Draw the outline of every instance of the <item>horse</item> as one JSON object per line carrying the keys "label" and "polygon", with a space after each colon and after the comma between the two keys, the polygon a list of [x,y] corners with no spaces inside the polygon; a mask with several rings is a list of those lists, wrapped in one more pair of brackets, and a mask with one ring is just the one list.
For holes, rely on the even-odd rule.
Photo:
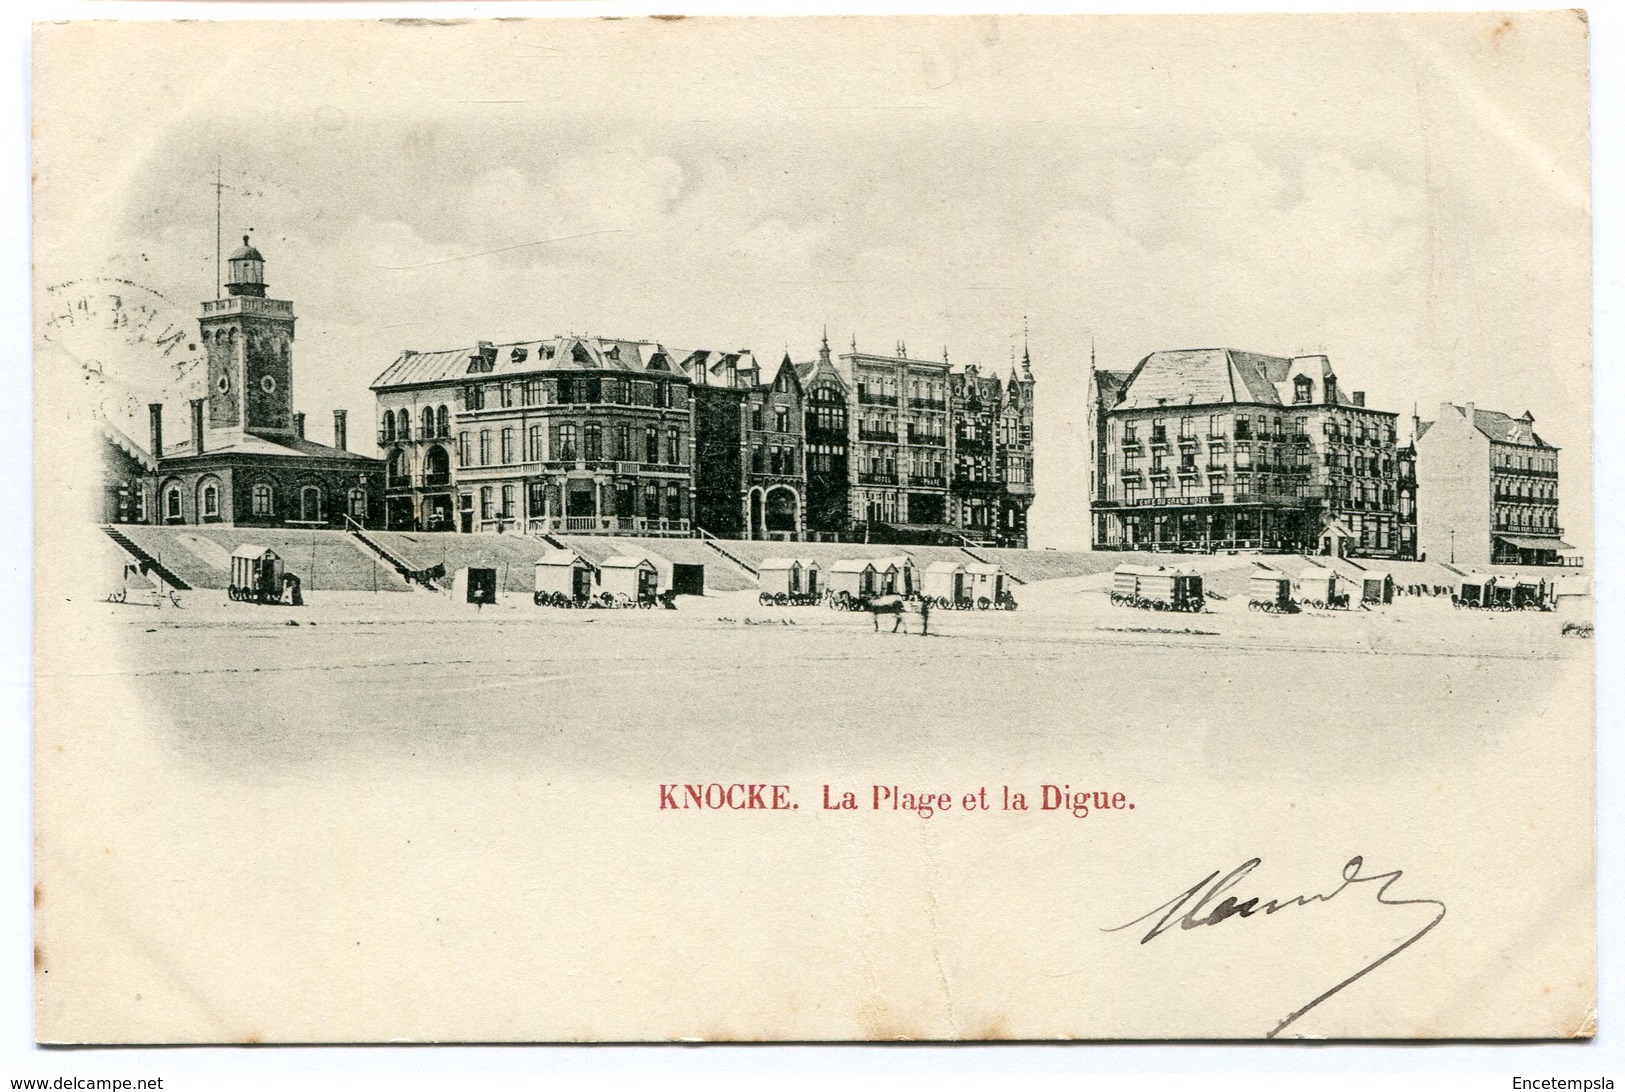
{"label": "horse", "polygon": [[864,602],[862,608],[872,614],[875,632],[878,633],[879,617],[883,614],[896,615],[892,633],[896,633],[903,624],[904,613],[919,613],[921,618],[921,636],[928,635],[929,600],[910,600],[901,595],[887,594],[872,598]]}

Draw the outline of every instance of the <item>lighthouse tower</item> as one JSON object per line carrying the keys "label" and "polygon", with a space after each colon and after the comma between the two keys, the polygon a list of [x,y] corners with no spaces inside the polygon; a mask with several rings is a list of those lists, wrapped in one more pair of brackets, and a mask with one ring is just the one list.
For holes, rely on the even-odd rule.
{"label": "lighthouse tower", "polygon": [[291,345],[294,339],[295,321],[292,302],[267,298],[263,257],[244,235],[243,245],[228,257],[227,297],[204,303],[199,323],[208,363],[208,426],[214,430],[237,429],[258,434],[291,436],[294,432]]}

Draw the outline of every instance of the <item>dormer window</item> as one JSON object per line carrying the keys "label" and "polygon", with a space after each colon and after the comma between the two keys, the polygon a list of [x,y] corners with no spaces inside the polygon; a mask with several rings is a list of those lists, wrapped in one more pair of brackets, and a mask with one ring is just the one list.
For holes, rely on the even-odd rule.
{"label": "dormer window", "polygon": [[512,361],[516,363],[525,361],[528,356],[528,351],[525,347],[519,346],[515,346],[510,355]]}
{"label": "dormer window", "polygon": [[1299,375],[1294,381],[1294,404],[1307,404],[1312,401],[1313,387],[1313,381],[1307,376]]}

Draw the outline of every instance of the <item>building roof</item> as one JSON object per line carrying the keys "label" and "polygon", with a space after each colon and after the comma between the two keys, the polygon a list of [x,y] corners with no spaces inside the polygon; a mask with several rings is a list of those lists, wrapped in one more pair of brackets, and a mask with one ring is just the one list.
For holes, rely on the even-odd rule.
{"label": "building roof", "polygon": [[[1495,442],[1553,450],[1558,450],[1555,446],[1543,440],[1533,429],[1534,416],[1526,411],[1521,417],[1515,418],[1502,412],[1482,409],[1472,406],[1472,422],[1475,428],[1489,439]],[[1465,419],[1469,407],[1446,403],[1440,409],[1441,413],[1452,411]],[[1419,439],[1430,429],[1434,421],[1418,422],[1414,435]]]}
{"label": "building roof", "polygon": [[537,560],[536,564],[541,565],[563,567],[573,567],[579,565],[584,565],[590,568],[592,564],[573,551],[556,549],[547,551]]}
{"label": "building roof", "polygon": [[858,573],[875,568],[872,560],[864,558],[844,559],[836,561],[831,567],[831,571],[839,573]]}
{"label": "building roof", "polygon": [[1173,406],[1244,402],[1281,404],[1275,384],[1285,381],[1291,365],[1290,359],[1217,348],[1213,349],[1169,350],[1154,352],[1140,361],[1125,383],[1126,397],[1119,408],[1137,409]]}
{"label": "building roof", "polygon": [[249,241],[249,236],[243,236],[244,242],[242,246],[234,250],[228,257],[227,261],[250,260],[264,262],[263,256]]}
{"label": "building roof", "polygon": [[1126,385],[1133,372],[1121,372],[1102,369],[1095,369],[1093,375],[1101,405],[1110,408],[1116,404],[1118,395]]}
{"label": "building roof", "polygon": [[614,555],[605,559],[600,563],[599,568],[604,569],[635,569],[645,567],[652,569],[657,568],[647,556]]}
{"label": "building roof", "polygon": [[949,573],[965,571],[965,565],[952,561],[936,561],[927,565],[925,571],[929,573]]}
{"label": "building roof", "polygon": [[131,439],[121,430],[98,414],[96,420],[96,427],[107,441],[122,451],[146,470],[151,471],[156,469],[156,462],[148,451]]}
{"label": "building roof", "polygon": [[[286,458],[335,459],[353,462],[360,466],[377,464],[379,460],[356,452],[338,449],[293,436],[267,436],[235,429],[207,431],[202,457],[229,454],[263,456]],[[164,460],[193,456],[189,437],[176,443],[165,445]]]}
{"label": "building roof", "polygon": [[234,558],[241,558],[258,560],[268,555],[274,558],[278,556],[274,551],[267,547],[250,544],[243,544],[236,547],[230,555]]}
{"label": "building roof", "polygon": [[[374,389],[465,380],[470,376],[508,377],[565,371],[597,370],[622,373],[689,374],[679,363],[684,357],[658,343],[583,336],[567,336],[548,339],[497,344],[484,343],[469,347],[427,352],[406,350],[370,385]],[[475,360],[489,363],[489,367],[471,366]]]}
{"label": "building roof", "polygon": [[1474,408],[1474,422],[1476,428],[1494,441],[1536,447],[1551,447],[1533,430],[1533,416],[1527,414],[1522,418],[1513,418],[1504,413]]}
{"label": "building roof", "polygon": [[[1225,404],[1297,405],[1295,384],[1310,383],[1314,390],[1313,406],[1331,404],[1395,416],[1387,411],[1373,410],[1336,395],[1336,379],[1327,356],[1316,354],[1288,358],[1224,348],[1161,350],[1144,357],[1127,377],[1120,379],[1122,373],[1094,372],[1106,408],[1149,409]],[[1115,401],[1120,390],[1123,401]]]}
{"label": "building roof", "polygon": [[757,567],[759,571],[774,571],[789,570],[802,564],[799,559],[776,557],[762,560]]}

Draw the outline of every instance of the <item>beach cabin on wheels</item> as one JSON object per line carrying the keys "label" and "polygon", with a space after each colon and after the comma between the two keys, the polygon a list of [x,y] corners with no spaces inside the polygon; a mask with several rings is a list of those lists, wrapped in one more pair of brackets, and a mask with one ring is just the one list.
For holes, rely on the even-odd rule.
{"label": "beach cabin on wheels", "polygon": [[497,570],[493,567],[470,566],[458,569],[453,578],[453,595],[458,600],[479,606],[496,604],[498,595]]}
{"label": "beach cabin on wheels", "polygon": [[1007,577],[998,565],[984,562],[971,562],[964,566],[969,586],[969,592],[978,610],[993,607],[1005,608],[1013,606],[1014,600],[1009,590]]}
{"label": "beach cabin on wheels", "polygon": [[1489,574],[1475,571],[1463,574],[1453,601],[1456,606],[1470,608],[1490,608],[1493,604],[1494,598],[1495,578]]}
{"label": "beach cabin on wheels", "polygon": [[1320,609],[1345,609],[1350,605],[1351,589],[1348,582],[1332,570],[1318,566],[1312,566],[1303,571],[1294,582],[1294,593],[1298,603]]}
{"label": "beach cabin on wheels", "polygon": [[652,605],[656,602],[658,591],[658,571],[653,562],[646,558],[624,555],[617,555],[605,559],[599,566],[599,584],[600,596],[607,595],[617,599],[622,597],[639,606]]}
{"label": "beach cabin on wheels", "polygon": [[1361,598],[1362,604],[1384,605],[1392,602],[1394,588],[1394,582],[1390,573],[1377,571],[1369,571],[1361,574],[1362,592]]}
{"label": "beach cabin on wheels", "polygon": [[973,605],[964,564],[951,561],[938,561],[928,564],[922,576],[922,595],[944,609],[964,609]]}
{"label": "beach cabin on wheels", "polygon": [[237,547],[231,554],[231,576],[227,594],[232,600],[265,603],[282,601],[284,568],[282,560],[274,551],[266,547],[244,544]]}
{"label": "beach cabin on wheels", "polygon": [[758,582],[763,603],[787,604],[813,602],[821,595],[819,568],[815,560],[799,558],[769,558],[762,561],[758,568]]}
{"label": "beach cabin on wheels", "polygon": [[827,580],[827,592],[839,601],[855,601],[876,595],[878,584],[877,570],[874,561],[862,558],[839,560],[831,567]]}
{"label": "beach cabin on wheels", "polygon": [[1203,581],[1200,574],[1171,568],[1125,564],[1114,569],[1110,600],[1114,604],[1152,610],[1200,613],[1206,608]]}
{"label": "beach cabin on wheels", "polygon": [[1510,587],[1509,605],[1513,609],[1551,610],[1554,606],[1553,584],[1541,577],[1522,573],[1503,580],[1498,580],[1498,584],[1507,583]]}
{"label": "beach cabin on wheels", "polygon": [[919,593],[919,574],[912,558],[905,554],[873,559],[879,581],[878,586],[879,594],[894,594],[910,597]]}
{"label": "beach cabin on wheels", "polygon": [[1249,609],[1271,613],[1294,613],[1299,609],[1292,596],[1292,580],[1286,574],[1273,570],[1254,572],[1249,581]]}
{"label": "beach cabin on wheels", "polygon": [[535,565],[534,599],[537,605],[582,606],[591,598],[593,590],[593,566],[578,554],[570,550],[553,550],[544,554]]}

